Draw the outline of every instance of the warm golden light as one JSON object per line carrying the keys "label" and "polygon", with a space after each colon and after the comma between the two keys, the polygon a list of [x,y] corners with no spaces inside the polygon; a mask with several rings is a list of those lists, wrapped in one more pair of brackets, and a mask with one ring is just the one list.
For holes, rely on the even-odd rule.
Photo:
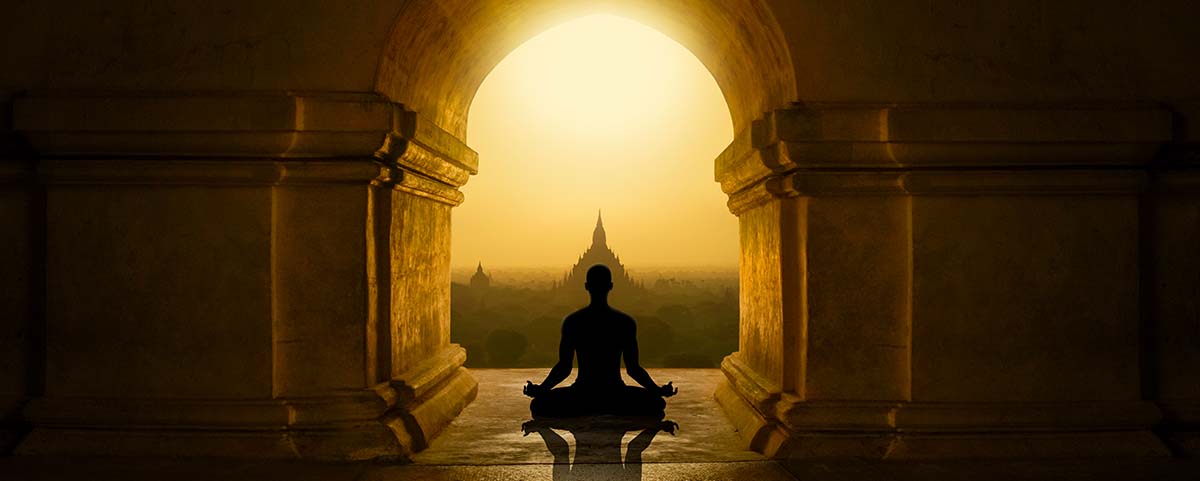
{"label": "warm golden light", "polygon": [[454,212],[453,261],[455,265],[526,266],[570,266],[590,241],[597,210],[602,208],[610,244],[630,266],[734,266],[737,261],[737,221],[725,207],[726,197],[713,180],[713,160],[734,136],[727,106],[713,77],[697,58],[677,42],[642,24],[611,15],[591,15],[559,25],[522,44],[498,65],[479,88],[470,110],[468,143],[480,153],[480,173],[463,188],[468,200]]}

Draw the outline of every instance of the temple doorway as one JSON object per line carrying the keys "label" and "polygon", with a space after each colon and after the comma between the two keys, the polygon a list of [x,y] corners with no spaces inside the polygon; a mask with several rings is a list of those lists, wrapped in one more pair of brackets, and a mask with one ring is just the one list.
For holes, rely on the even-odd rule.
{"label": "temple doorway", "polygon": [[[497,464],[597,462],[617,471],[603,476],[626,475],[621,458],[651,461],[746,461],[763,459],[744,447],[712,396],[723,374],[716,367],[738,347],[738,224],[713,176],[712,162],[734,138],[728,105],[712,75],[689,50],[665,35],[637,22],[610,15],[590,15],[560,24],[525,42],[500,62],[482,84],[471,105],[466,141],[480,154],[480,172],[463,189],[467,200],[453,212],[451,340],[467,349],[467,365],[479,382],[479,397],[414,461],[425,464]],[[577,429],[521,423],[529,418],[528,399],[520,393],[524,381],[539,382],[557,361],[563,317],[588,303],[584,273],[595,264],[607,265],[614,274],[610,305],[635,317],[641,362],[659,384],[675,382],[682,394],[668,399],[667,420],[658,425],[613,428],[588,425]]]}
{"label": "temple doorway", "polygon": [[713,175],[711,163],[734,138],[729,108],[713,76],[687,48],[654,29],[622,17],[598,13],[564,22],[523,43],[498,64],[482,83],[471,105],[466,141],[481,154],[481,171],[463,189],[467,201],[453,211],[451,341],[467,347],[469,368],[546,368],[555,363],[562,317],[586,303],[582,272],[594,264],[604,264],[614,271],[613,305],[637,319],[643,362],[647,367],[716,368],[724,357],[737,349],[738,309],[738,226]]}

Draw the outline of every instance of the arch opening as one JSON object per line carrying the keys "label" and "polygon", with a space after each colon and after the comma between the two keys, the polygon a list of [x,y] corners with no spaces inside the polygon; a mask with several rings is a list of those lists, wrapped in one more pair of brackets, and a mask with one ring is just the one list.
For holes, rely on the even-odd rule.
{"label": "arch opening", "polygon": [[423,115],[443,129],[462,138],[466,133],[468,109],[478,88],[494,67],[520,44],[555,25],[590,14],[607,13],[634,20],[664,34],[684,46],[706,66],[721,89],[728,104],[735,132],[743,131],[765,112],[797,100],[795,76],[785,37],[767,5],[758,1],[736,2],[709,0],[684,3],[663,1],[595,0],[560,2],[549,0],[504,1],[449,0],[440,2],[424,2],[403,10],[395,20],[375,75],[375,91]]}
{"label": "arch opening", "polygon": [[451,340],[467,347],[469,367],[550,367],[556,360],[561,318],[586,302],[581,273],[594,263],[604,263],[618,272],[613,304],[639,320],[644,364],[654,367],[714,367],[737,346],[738,226],[711,174],[710,162],[734,139],[729,107],[712,74],[686,47],[648,25],[610,14],[591,14],[556,25],[516,48],[483,81],[471,104],[467,140],[481,154],[481,173],[463,188],[467,201],[454,213]]}

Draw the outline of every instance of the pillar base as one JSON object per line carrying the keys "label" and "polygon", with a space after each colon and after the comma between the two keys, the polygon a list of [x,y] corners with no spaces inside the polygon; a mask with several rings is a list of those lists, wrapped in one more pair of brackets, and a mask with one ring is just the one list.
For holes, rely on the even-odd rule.
{"label": "pillar base", "polygon": [[907,461],[931,461],[961,459],[1099,458],[1124,457],[1169,457],[1170,453],[1153,433],[1146,431],[1112,432],[1000,432],[936,434],[865,433],[857,434],[796,432],[784,428],[787,439],[772,456],[778,458],[803,459],[843,459],[847,458]]}
{"label": "pillar base", "polygon": [[1014,403],[929,403],[893,402],[805,401],[773,391],[731,357],[721,366],[726,376],[715,396],[748,448],[774,458],[823,459],[849,458],[901,460],[1053,458],[1080,457],[1166,457],[1172,453],[1149,429],[1161,417],[1156,406],[1146,402]]}
{"label": "pillar base", "polygon": [[1164,422],[1159,431],[1175,455],[1192,459],[1200,459],[1200,402],[1185,400],[1171,400],[1158,402],[1165,414]]}
{"label": "pillar base", "polygon": [[775,403],[779,397],[777,390],[765,386],[763,380],[754,378],[754,374],[738,361],[735,354],[725,358],[720,367],[726,376],[718,386],[715,393],[716,400],[732,423],[747,449],[774,457],[787,440],[788,435],[774,418],[763,414],[772,411]]}
{"label": "pillar base", "polygon": [[1175,455],[1190,459],[1200,459],[1200,430],[1192,431],[1172,431],[1164,433],[1163,436]]}
{"label": "pillar base", "polygon": [[17,445],[21,439],[23,434],[22,430],[15,428],[4,427],[0,429],[0,455],[4,455],[10,453]]}
{"label": "pillar base", "polygon": [[382,384],[374,388],[337,395],[261,400],[220,400],[41,398],[29,404],[25,414],[35,426],[14,451],[18,455],[67,455],[282,458],[329,460],[404,459],[423,448],[476,396],[477,382],[461,365],[466,356],[461,347],[455,346],[421,366],[424,370],[407,377],[411,381]]}

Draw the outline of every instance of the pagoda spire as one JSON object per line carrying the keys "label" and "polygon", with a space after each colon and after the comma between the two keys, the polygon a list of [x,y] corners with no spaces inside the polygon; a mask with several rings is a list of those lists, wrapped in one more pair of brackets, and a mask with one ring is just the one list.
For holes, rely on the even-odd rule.
{"label": "pagoda spire", "polygon": [[470,285],[472,289],[485,289],[490,287],[491,278],[483,271],[481,260],[477,266],[477,270],[470,280]]}
{"label": "pagoda spire", "polygon": [[603,226],[601,213],[599,209],[596,226],[593,235],[592,248],[606,248],[606,234]]}

